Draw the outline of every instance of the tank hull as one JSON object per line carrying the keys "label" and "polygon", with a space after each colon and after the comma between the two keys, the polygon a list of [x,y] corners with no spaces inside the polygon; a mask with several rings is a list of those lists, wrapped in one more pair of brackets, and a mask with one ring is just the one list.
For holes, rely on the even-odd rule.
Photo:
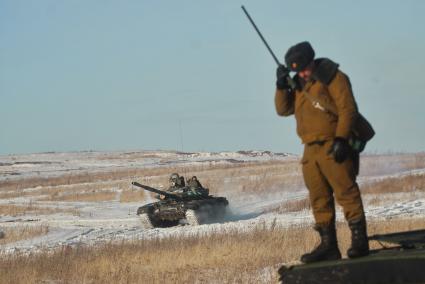
{"label": "tank hull", "polygon": [[188,210],[192,214],[196,215],[196,224],[204,223],[210,220],[216,220],[223,216],[228,205],[227,199],[223,197],[217,197],[209,196],[205,198],[190,200],[165,200],[147,204],[138,208],[137,215],[142,215],[146,214],[150,221],[153,227],[166,227],[178,225],[188,219],[187,216]]}

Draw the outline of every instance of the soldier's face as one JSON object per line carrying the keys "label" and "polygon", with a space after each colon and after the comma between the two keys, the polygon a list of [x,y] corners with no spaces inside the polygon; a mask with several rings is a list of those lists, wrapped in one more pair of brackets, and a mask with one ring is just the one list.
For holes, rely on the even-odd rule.
{"label": "soldier's face", "polygon": [[299,77],[306,81],[309,81],[311,78],[313,71],[313,67],[314,67],[313,63],[311,63],[303,70],[298,72]]}

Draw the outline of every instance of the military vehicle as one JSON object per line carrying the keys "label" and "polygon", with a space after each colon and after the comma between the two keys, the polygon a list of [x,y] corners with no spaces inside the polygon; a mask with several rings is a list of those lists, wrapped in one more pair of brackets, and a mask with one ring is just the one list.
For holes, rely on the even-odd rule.
{"label": "military vehicle", "polygon": [[[392,284],[393,283],[425,283],[425,230],[418,230],[381,235],[370,236],[369,240],[377,241],[382,245],[383,249],[372,250],[368,256],[354,259],[347,259],[332,261],[327,261],[291,266],[282,266],[279,270],[281,283],[287,284],[300,283],[363,283],[367,284],[372,283]],[[392,244],[392,247],[386,247],[383,242]]]}
{"label": "military vehicle", "polygon": [[148,191],[158,194],[159,201],[142,206],[138,208],[137,213],[140,217],[145,228],[160,227],[166,227],[175,226],[180,224],[197,225],[208,222],[219,221],[223,219],[229,201],[224,197],[217,197],[210,195],[208,189],[201,188],[203,194],[194,194],[189,186],[181,187],[181,194],[156,189],[146,185],[141,184],[137,182],[132,182],[133,185],[140,187]]}

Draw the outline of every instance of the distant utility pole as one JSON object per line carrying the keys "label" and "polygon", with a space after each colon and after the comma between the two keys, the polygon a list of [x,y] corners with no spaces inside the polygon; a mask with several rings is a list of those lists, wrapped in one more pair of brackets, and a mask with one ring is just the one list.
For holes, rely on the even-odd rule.
{"label": "distant utility pole", "polygon": [[178,120],[179,124],[179,132],[180,136],[181,148],[181,152],[184,152],[183,143],[182,127],[181,119]]}

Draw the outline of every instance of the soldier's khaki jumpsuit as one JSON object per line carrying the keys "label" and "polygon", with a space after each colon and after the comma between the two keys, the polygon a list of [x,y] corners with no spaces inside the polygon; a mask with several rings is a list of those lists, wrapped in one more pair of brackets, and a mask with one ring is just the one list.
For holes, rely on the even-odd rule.
{"label": "soldier's khaki jumpsuit", "polygon": [[[313,81],[306,84],[302,90],[298,90],[292,93],[277,89],[275,95],[275,104],[277,113],[282,116],[287,116],[295,114],[297,125],[297,132],[305,146],[302,161],[302,167],[305,184],[309,190],[310,199],[316,224],[323,225],[328,225],[335,222],[335,214],[334,195],[337,202],[343,207],[345,218],[349,221],[356,221],[364,218],[364,211],[358,186],[356,182],[356,176],[352,158],[349,158],[341,164],[335,162],[332,154],[328,154],[335,136],[349,139],[352,126],[357,114],[357,108],[348,78],[345,74],[338,70],[335,76],[329,84],[325,85],[318,81]],[[313,104],[311,98],[317,98],[317,101],[321,101],[336,107],[338,113],[337,117],[325,111],[321,105]],[[304,95],[302,91],[307,91],[310,95],[310,99]]]}

